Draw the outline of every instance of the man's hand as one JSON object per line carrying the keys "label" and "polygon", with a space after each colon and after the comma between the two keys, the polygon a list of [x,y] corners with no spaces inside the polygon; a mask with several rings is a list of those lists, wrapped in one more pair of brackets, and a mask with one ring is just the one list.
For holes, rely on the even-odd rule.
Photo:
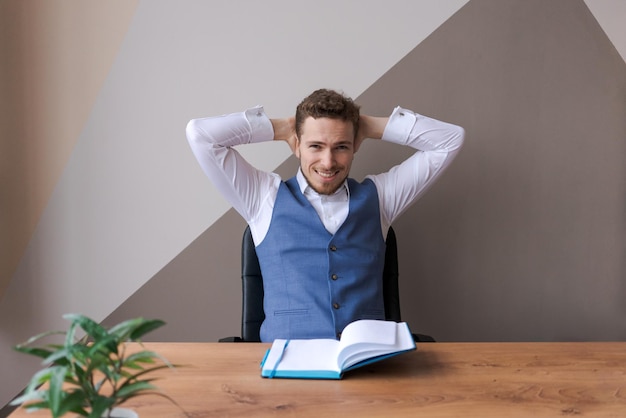
{"label": "man's hand", "polygon": [[387,117],[375,117],[367,115],[361,115],[359,121],[359,127],[354,144],[354,152],[357,152],[365,138],[376,139],[381,139],[389,118]]}
{"label": "man's hand", "polygon": [[297,138],[295,130],[295,117],[288,117],[290,118],[274,119],[270,119],[274,130],[274,140],[282,140],[287,142],[291,149],[294,153],[297,146]]}

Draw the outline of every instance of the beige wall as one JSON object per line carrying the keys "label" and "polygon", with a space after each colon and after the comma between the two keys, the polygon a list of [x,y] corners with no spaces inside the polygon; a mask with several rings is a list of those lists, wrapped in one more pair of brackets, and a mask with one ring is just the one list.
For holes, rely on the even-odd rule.
{"label": "beige wall", "polygon": [[[170,324],[153,338],[176,340],[212,340],[238,332],[240,303],[238,247],[243,224],[203,176],[186,144],[183,127],[190,118],[233,111],[260,103],[274,115],[288,114],[303,95],[320,86],[338,88],[357,98],[367,112],[384,114],[397,104],[465,126],[469,142],[453,168],[398,224],[404,317],[417,331],[431,333],[441,340],[485,340],[626,339],[623,317],[626,307],[625,143],[626,85],[624,6],[620,1],[520,0],[322,2],[302,19],[301,6],[289,1],[249,2],[244,15],[238,2],[147,2],[11,1],[0,2],[1,50],[0,101],[0,362],[3,368],[0,406],[18,392],[35,365],[12,353],[9,346],[44,329],[64,327],[61,313],[78,310],[106,323],[136,315],[160,317]],[[289,177],[297,165],[286,148],[269,145],[242,151],[256,165]],[[405,150],[368,144],[360,153],[354,175],[381,170],[407,156]],[[351,30],[319,32],[319,23]]]}
{"label": "beige wall", "polygon": [[0,4],[1,48],[3,58],[0,77],[2,89],[0,160],[2,171],[0,187],[3,202],[0,220],[0,296],[8,284],[21,258],[38,221],[78,139],[126,32],[136,6],[135,1],[91,2],[66,1],[57,2],[35,1],[31,2],[5,1]]}

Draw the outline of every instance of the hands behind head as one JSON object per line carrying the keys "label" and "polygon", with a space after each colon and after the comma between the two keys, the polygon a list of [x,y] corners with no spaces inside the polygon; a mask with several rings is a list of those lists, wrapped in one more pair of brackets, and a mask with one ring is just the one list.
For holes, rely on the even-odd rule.
{"label": "hands behind head", "polygon": [[274,119],[270,119],[274,130],[274,140],[282,140],[288,143],[289,146],[294,154],[297,146],[297,138],[295,128],[295,117],[287,117],[289,118]]}
{"label": "hands behind head", "polygon": [[[375,139],[381,139],[386,125],[388,121],[389,117],[375,117],[367,115],[361,115],[359,121],[359,128],[354,141],[354,152],[357,152],[363,142],[366,138]],[[288,143],[291,150],[295,153],[297,146],[297,137],[295,129],[295,117],[287,117],[289,118],[270,119],[274,130],[274,140],[282,140]]]}
{"label": "hands behind head", "polygon": [[361,114],[359,121],[359,127],[354,144],[354,151],[357,152],[361,145],[366,138],[375,139],[381,139],[385,128],[389,119],[388,117],[375,117]]}

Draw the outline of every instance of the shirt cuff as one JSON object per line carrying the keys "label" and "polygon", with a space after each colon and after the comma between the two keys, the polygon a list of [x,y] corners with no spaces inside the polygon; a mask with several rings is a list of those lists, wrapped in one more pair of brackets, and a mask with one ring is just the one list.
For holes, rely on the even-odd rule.
{"label": "shirt cuff", "polygon": [[262,106],[256,106],[245,111],[245,116],[250,126],[251,132],[250,139],[250,143],[255,143],[272,141],[274,137],[274,133],[272,125]]}
{"label": "shirt cuff", "polygon": [[416,114],[412,111],[398,106],[394,109],[384,130],[382,140],[398,144],[407,144],[411,132],[417,118]]}

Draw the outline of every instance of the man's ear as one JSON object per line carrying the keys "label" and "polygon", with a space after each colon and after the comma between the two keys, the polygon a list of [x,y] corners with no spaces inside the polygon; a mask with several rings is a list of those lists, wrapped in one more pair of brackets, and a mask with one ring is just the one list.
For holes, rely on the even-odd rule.
{"label": "man's ear", "polygon": [[296,135],[294,150],[293,148],[293,152],[296,157],[296,158],[300,159],[300,140]]}

